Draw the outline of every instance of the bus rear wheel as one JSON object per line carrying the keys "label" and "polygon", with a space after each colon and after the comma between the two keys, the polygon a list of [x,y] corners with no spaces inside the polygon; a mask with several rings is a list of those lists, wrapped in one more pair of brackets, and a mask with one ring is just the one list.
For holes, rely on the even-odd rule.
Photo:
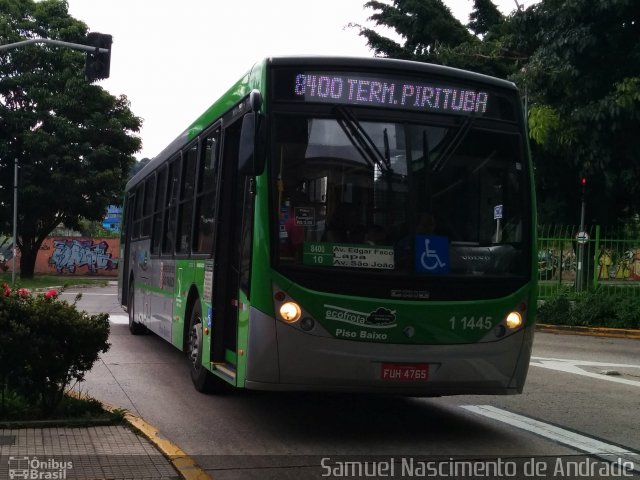
{"label": "bus rear wheel", "polygon": [[190,365],[190,372],[192,381],[197,391],[204,393],[217,393],[225,390],[227,386],[226,382],[209,372],[202,364],[203,336],[202,316],[200,302],[197,298],[190,316],[189,330],[187,342],[187,354]]}
{"label": "bus rear wheel", "polygon": [[136,335],[140,335],[146,333],[147,329],[144,325],[140,323],[135,321],[135,316],[134,299],[135,301],[134,285],[131,281],[129,288],[128,302],[127,306],[128,314],[129,329],[131,334]]}

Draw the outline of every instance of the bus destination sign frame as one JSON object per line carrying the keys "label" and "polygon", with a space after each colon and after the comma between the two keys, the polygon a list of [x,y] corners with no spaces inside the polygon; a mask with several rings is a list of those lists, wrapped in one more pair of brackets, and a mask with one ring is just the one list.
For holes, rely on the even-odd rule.
{"label": "bus destination sign frame", "polygon": [[296,73],[292,92],[286,94],[290,98],[309,103],[326,103],[342,105],[356,105],[399,109],[415,111],[447,113],[462,115],[484,115],[489,107],[490,95],[487,91],[449,84],[420,81],[411,78],[336,72],[326,72],[315,71]]}

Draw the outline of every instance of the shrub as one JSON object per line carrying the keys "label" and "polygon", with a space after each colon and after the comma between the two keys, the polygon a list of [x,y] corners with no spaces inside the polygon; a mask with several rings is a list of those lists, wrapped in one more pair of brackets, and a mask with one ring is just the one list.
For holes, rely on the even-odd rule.
{"label": "shrub", "polygon": [[636,329],[640,328],[640,297],[621,294],[609,294],[603,290],[594,292],[585,292],[578,294],[563,293],[544,301],[538,308],[538,320],[542,323],[561,325],[569,325],[603,327]]}
{"label": "shrub", "polygon": [[612,296],[596,292],[594,293],[585,293],[578,296],[573,308],[573,317],[574,325],[587,326],[604,326],[609,324],[615,317],[615,304],[618,299]]}
{"label": "shrub", "polygon": [[572,305],[568,297],[564,295],[558,295],[558,296],[548,299],[538,307],[538,318],[541,323],[560,324],[571,324]]}
{"label": "shrub", "polygon": [[44,294],[35,295],[24,289],[13,290],[4,284],[0,298],[0,379],[3,392],[9,387],[30,401],[37,404],[45,416],[51,415],[62,400],[65,391],[73,382],[82,381],[86,372],[90,370],[100,353],[106,352],[109,347],[108,341],[109,329],[108,314],[90,315],[76,308],[76,302],[71,303],[59,299],[59,292],[52,290]]}
{"label": "shrub", "polygon": [[636,296],[637,297],[625,297],[619,298],[615,305],[615,314],[616,324],[610,326],[624,328],[633,328],[640,329],[640,297]]}

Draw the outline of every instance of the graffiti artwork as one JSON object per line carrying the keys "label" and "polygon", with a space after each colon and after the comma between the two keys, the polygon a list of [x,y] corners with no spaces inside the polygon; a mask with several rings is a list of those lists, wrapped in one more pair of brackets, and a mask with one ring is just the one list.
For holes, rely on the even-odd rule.
{"label": "graffiti artwork", "polygon": [[8,268],[7,262],[13,258],[13,243],[10,237],[0,236],[0,272],[7,272]]}
{"label": "graffiti artwork", "polygon": [[94,240],[72,240],[53,240],[54,248],[53,253],[49,259],[49,264],[55,268],[58,273],[63,273],[66,271],[70,273],[75,273],[78,268],[87,267],[89,273],[96,273],[100,270],[113,270],[117,268],[118,259],[113,259],[111,253],[108,253],[109,246],[104,240],[94,244]]}
{"label": "graffiti artwork", "polygon": [[598,278],[604,280],[640,280],[640,248],[626,250],[623,254],[610,249],[601,249],[598,260]]}
{"label": "graffiti artwork", "polygon": [[576,274],[576,254],[571,250],[564,250],[559,253],[554,249],[548,249],[538,251],[538,265],[539,279],[544,280],[549,280],[554,279],[561,275],[563,280],[574,279]]}

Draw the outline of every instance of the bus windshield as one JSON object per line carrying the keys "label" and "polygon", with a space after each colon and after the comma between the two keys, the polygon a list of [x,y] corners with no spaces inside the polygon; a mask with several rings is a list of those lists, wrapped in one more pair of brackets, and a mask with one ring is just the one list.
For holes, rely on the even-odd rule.
{"label": "bus windshield", "polygon": [[404,275],[434,277],[525,277],[528,267],[523,246],[523,221],[528,187],[522,140],[518,133],[505,127],[478,126],[472,116],[433,124],[359,119],[347,107],[334,107],[332,116],[325,117],[296,114],[279,114],[274,116],[273,176],[276,208],[274,214],[278,234],[277,264],[326,271],[367,271],[367,275]]}

